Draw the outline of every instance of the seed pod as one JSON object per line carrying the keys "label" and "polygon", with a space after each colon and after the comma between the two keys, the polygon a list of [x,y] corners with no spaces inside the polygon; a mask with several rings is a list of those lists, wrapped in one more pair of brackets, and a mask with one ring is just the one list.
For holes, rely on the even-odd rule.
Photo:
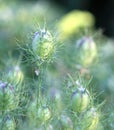
{"label": "seed pod", "polygon": [[62,130],[73,130],[73,125],[71,120],[68,116],[64,115],[62,115],[61,114],[60,119]]}
{"label": "seed pod", "polygon": [[79,112],[84,111],[87,107],[89,103],[90,100],[88,92],[85,88],[81,87],[78,88],[74,91],[76,92],[73,92],[71,99],[72,110],[75,112]]}
{"label": "seed pod", "polygon": [[5,82],[0,81],[0,111],[12,110],[16,108],[17,108],[19,101],[19,93],[17,93],[16,88],[10,84],[9,84]]}
{"label": "seed pod", "polygon": [[79,62],[82,66],[86,66],[91,65],[93,61],[97,55],[97,50],[96,45],[92,38],[87,36],[86,36],[82,37],[82,38],[78,40],[76,44],[77,44],[78,52],[78,56]]}
{"label": "seed pod", "polygon": [[48,58],[52,55],[54,46],[53,43],[53,39],[49,31],[47,31],[44,29],[40,31],[35,33],[32,43],[32,48],[34,52],[38,55],[41,60],[47,59]]}
{"label": "seed pod", "polygon": [[98,128],[99,120],[99,114],[96,110],[95,108],[91,108],[90,110],[86,112],[83,118],[83,125],[82,125],[84,130],[96,130],[97,126]]}

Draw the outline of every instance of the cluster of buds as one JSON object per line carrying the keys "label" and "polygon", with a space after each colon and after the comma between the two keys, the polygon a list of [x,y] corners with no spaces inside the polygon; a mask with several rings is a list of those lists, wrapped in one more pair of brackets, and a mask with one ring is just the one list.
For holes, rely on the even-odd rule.
{"label": "cluster of buds", "polygon": [[[98,112],[98,108],[92,107],[91,100],[93,103],[91,96],[89,92],[86,88],[82,87],[82,86],[77,80],[76,82],[77,86],[78,86],[72,94],[71,99],[71,107],[73,112],[79,116],[80,121],[81,121],[79,126],[81,130],[103,130],[103,127],[100,121],[100,112]],[[78,128],[78,125],[75,127]]]}

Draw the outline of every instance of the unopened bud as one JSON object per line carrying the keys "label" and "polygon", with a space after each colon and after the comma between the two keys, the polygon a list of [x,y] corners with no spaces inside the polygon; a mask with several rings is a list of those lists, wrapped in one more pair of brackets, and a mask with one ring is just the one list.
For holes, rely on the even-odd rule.
{"label": "unopened bud", "polygon": [[86,66],[91,65],[97,54],[97,50],[96,45],[92,38],[88,36],[86,36],[82,37],[82,38],[78,40],[76,44],[79,51],[78,55],[79,63],[84,66]]}
{"label": "unopened bud", "polygon": [[38,31],[40,32],[35,33],[32,43],[32,48],[34,52],[38,55],[41,60],[43,60],[49,58],[50,56],[53,52],[53,47],[54,47],[53,43],[53,39],[49,31],[47,31],[44,29],[42,30]]}
{"label": "unopened bud", "polygon": [[81,87],[79,88],[78,88],[74,91],[76,92],[73,92],[71,99],[72,105],[71,103],[72,107],[72,110],[76,112],[80,112],[85,110],[86,109],[88,105],[90,100],[88,92],[85,88]]}

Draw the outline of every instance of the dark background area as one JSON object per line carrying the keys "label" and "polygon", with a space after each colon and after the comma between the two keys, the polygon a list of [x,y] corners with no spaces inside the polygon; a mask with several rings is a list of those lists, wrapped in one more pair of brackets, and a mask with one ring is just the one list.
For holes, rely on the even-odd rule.
{"label": "dark background area", "polygon": [[[58,5],[59,5],[67,11],[65,12],[68,12],[74,9],[88,10],[89,11],[95,16],[96,20],[96,28],[101,29],[102,29],[104,34],[110,37],[114,37],[114,0],[48,0],[50,1]],[[28,1],[39,1],[37,0],[25,0]]]}
{"label": "dark background area", "polygon": [[55,1],[56,4],[59,4],[68,11],[70,11],[74,9],[88,10],[89,11],[95,16],[96,20],[96,26],[97,28],[101,28],[103,30],[104,34],[110,37],[114,37],[114,0],[52,0],[50,1]]}

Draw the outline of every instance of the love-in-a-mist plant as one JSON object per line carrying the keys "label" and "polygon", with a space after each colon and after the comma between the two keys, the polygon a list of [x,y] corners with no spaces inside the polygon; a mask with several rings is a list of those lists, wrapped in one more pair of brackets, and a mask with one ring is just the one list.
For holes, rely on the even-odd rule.
{"label": "love-in-a-mist plant", "polygon": [[[11,24],[8,24],[7,19],[2,16],[2,23],[0,27],[0,37],[3,31],[3,36],[4,35],[0,41],[0,102],[0,130],[108,130],[114,130],[114,113],[113,111],[114,107],[113,103],[114,79],[114,60],[113,40],[109,41],[107,45],[104,37],[99,37],[99,32],[95,30],[95,36],[94,34],[94,30],[89,30],[88,27],[91,28],[94,26],[94,18],[92,14],[86,11],[75,10],[65,15],[55,22],[51,21],[53,16],[53,21],[56,16],[52,10],[51,17],[49,15],[49,11],[47,16],[50,22],[46,22],[50,27],[55,26],[49,30],[44,27],[33,30],[32,36],[25,37],[27,32],[31,32],[31,23],[34,22],[33,17],[34,16],[38,23],[42,22],[41,20],[44,16],[39,19],[39,12],[44,14],[44,9],[36,10],[41,6],[46,8],[46,6],[42,6],[42,3],[35,5],[25,6],[19,9],[15,10],[18,6],[18,4],[13,4],[12,9],[8,7],[3,3],[2,13],[5,10],[10,11],[13,20],[9,19]],[[19,44],[17,48],[14,48],[16,45],[13,40],[16,34],[19,42],[26,41]],[[86,35],[81,35],[85,29],[86,27],[90,33],[83,33]],[[13,57],[17,59],[20,58],[19,63],[14,64],[15,61]],[[103,102],[106,98],[106,104],[102,107]],[[68,76],[68,85],[66,81],[66,76]],[[12,12],[16,10],[15,17]],[[57,11],[57,17],[61,15]],[[92,82],[88,83],[91,79],[93,76]],[[11,30],[16,30],[15,34]],[[33,11],[29,10],[32,6]],[[97,43],[100,43],[99,49]],[[72,79],[71,75],[75,75]],[[6,31],[4,33],[4,26]],[[59,53],[56,54],[57,50]],[[24,30],[25,34],[23,34]]]}

